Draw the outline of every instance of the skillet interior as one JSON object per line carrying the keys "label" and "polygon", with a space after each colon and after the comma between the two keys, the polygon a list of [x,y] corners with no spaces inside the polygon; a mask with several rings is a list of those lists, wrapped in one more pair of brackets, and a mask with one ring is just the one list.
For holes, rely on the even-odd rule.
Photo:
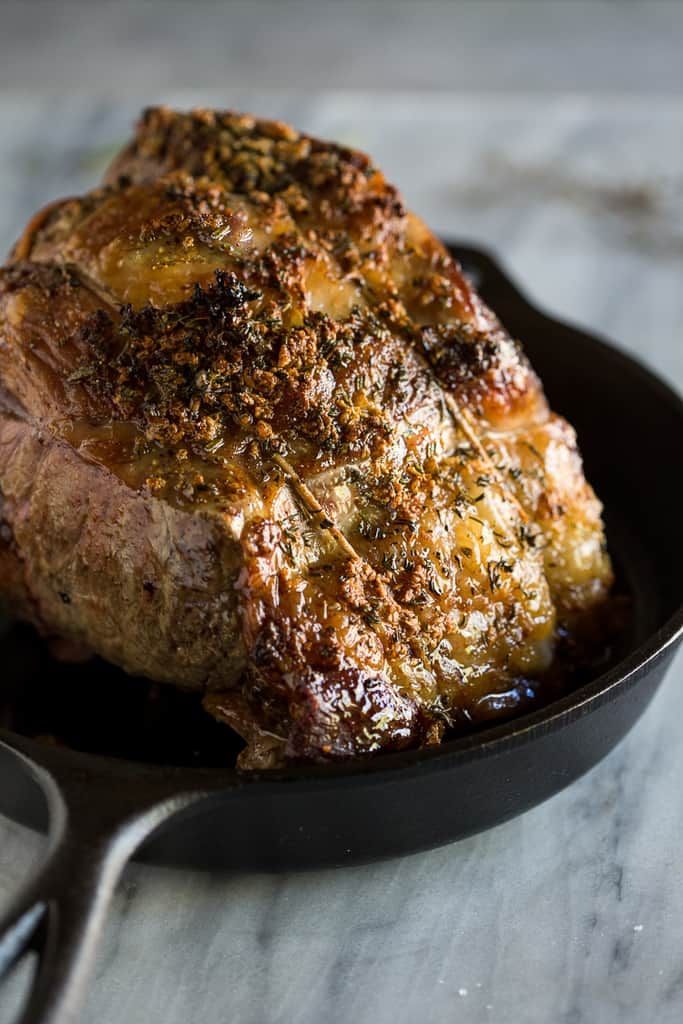
{"label": "skillet interior", "polygon": [[[592,767],[627,731],[650,700],[672,656],[682,626],[681,591],[683,552],[668,528],[683,491],[674,463],[683,445],[683,402],[649,372],[597,339],[539,314],[522,298],[490,258],[477,251],[456,246],[456,254],[477,279],[479,289],[513,334],[522,338],[554,408],[567,416],[577,429],[588,476],[605,503],[609,544],[634,603],[634,620],[619,664],[546,709],[429,751],[390,755],[362,764],[271,773],[241,778],[225,770],[226,730],[207,717],[192,699],[165,689],[151,701],[147,689],[101,662],[77,667],[55,664],[28,629],[13,626],[4,634],[0,721],[8,737],[60,734],[77,750],[123,758],[79,757],[53,749],[48,757],[55,774],[74,763],[94,776],[144,789],[146,778],[163,773],[180,789],[208,771],[223,778],[229,790],[192,809],[192,822],[178,823],[147,844],[146,853],[156,860],[273,868],[367,860],[434,846],[496,824],[546,798]],[[25,820],[37,820],[25,785],[11,786],[4,770],[5,811]],[[42,762],[41,747],[23,742]],[[150,768],[139,768],[130,761],[151,761]]]}

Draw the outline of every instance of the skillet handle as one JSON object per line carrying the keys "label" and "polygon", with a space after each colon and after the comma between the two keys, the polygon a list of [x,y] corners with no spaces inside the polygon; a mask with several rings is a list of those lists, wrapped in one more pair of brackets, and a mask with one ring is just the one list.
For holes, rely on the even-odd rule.
{"label": "skillet handle", "polygon": [[147,787],[144,799],[134,784],[115,793],[109,780],[103,783],[91,777],[60,779],[59,788],[49,773],[30,762],[30,767],[45,791],[50,815],[49,849],[41,868],[31,879],[5,915],[0,916],[0,979],[31,945],[38,948],[39,962],[27,1001],[17,1024],[76,1024],[106,913],[118,880],[126,864],[139,845],[163,823],[209,794],[200,790],[180,794],[166,787]]}
{"label": "skillet handle", "polygon": [[75,1024],[84,993],[86,981],[91,969],[97,942],[116,883],[134,846],[125,832],[121,836],[76,839],[68,836],[59,844],[42,872],[28,887],[0,927],[6,927],[0,950],[0,968],[8,968],[31,940],[39,947],[39,964],[27,1004],[20,1018],[20,1024]]}

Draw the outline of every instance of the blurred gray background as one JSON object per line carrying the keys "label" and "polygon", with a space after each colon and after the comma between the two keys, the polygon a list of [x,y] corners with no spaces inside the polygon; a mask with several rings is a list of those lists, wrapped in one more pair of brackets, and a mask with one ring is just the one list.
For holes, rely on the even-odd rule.
{"label": "blurred gray background", "polygon": [[[289,120],[303,129],[368,149],[417,210],[443,235],[490,247],[536,303],[608,336],[681,388],[683,378],[683,2],[515,0],[381,2],[256,0],[249,2],[8,2],[0,3],[0,249],[7,249],[33,211],[54,197],[92,187],[144,104],[222,105]],[[629,739],[596,771],[549,803],[489,833],[440,851],[365,868],[279,877],[220,878],[132,866],[118,894],[84,1017],[85,1024],[401,1024],[675,1024],[683,1018],[683,896],[681,870],[683,744],[679,738],[681,658],[667,685]],[[0,818],[0,900],[8,899],[40,851],[38,838]],[[0,992],[0,1024],[9,1024],[28,975],[25,965]],[[667,508],[661,528],[668,530],[681,513]]]}
{"label": "blurred gray background", "polygon": [[681,94],[681,5],[675,0],[468,0],[239,0],[235,2],[127,0],[65,0],[5,0],[3,9],[0,73],[0,88],[17,91],[50,92],[56,90],[136,96],[150,91],[207,88],[227,90],[243,87],[325,89],[504,91],[571,91]]}

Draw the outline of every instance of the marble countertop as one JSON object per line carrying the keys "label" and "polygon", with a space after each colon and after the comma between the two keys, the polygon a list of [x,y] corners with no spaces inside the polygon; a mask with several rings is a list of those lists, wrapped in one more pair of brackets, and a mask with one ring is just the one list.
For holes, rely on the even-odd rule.
{"label": "marble countertop", "polygon": [[[679,657],[661,693],[627,740],[592,773],[544,805],[481,836],[439,850],[366,867],[294,875],[225,877],[134,865],[127,871],[111,913],[84,1016],[85,1024],[224,1024],[229,1020],[247,1024],[453,1024],[678,1024],[683,1015],[682,750],[679,704],[683,662]],[[605,333],[681,388],[683,381],[683,98],[536,93],[260,92],[244,87],[219,94],[162,93],[169,103],[212,102],[283,117],[308,130],[367,148],[402,188],[409,203],[443,234],[496,249],[528,294],[551,311]],[[89,186],[129,127],[139,102],[16,93],[0,97],[0,246],[5,249],[34,209],[56,196]],[[38,837],[0,818],[0,899],[7,899],[40,851]],[[9,1024],[31,968],[24,964],[0,992],[0,1024]]]}

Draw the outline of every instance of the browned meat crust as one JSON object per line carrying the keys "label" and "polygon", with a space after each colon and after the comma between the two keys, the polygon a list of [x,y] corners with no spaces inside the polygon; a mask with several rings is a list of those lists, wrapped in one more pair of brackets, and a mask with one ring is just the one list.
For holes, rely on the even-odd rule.
{"label": "browned meat crust", "polygon": [[115,162],[104,186],[83,197],[53,204],[34,218],[0,276],[0,565],[3,591],[43,630],[79,642],[132,672],[204,691],[207,708],[237,728],[248,742],[244,766],[267,765],[285,758],[318,760],[437,742],[448,725],[465,726],[540,697],[558,638],[604,600],[611,582],[598,501],[584,479],[572,427],[549,411],[538,381],[519,348],[473,291],[450,256],[363,154],[301,135],[285,125],[231,113],[154,110],[145,113],[135,138]]}

